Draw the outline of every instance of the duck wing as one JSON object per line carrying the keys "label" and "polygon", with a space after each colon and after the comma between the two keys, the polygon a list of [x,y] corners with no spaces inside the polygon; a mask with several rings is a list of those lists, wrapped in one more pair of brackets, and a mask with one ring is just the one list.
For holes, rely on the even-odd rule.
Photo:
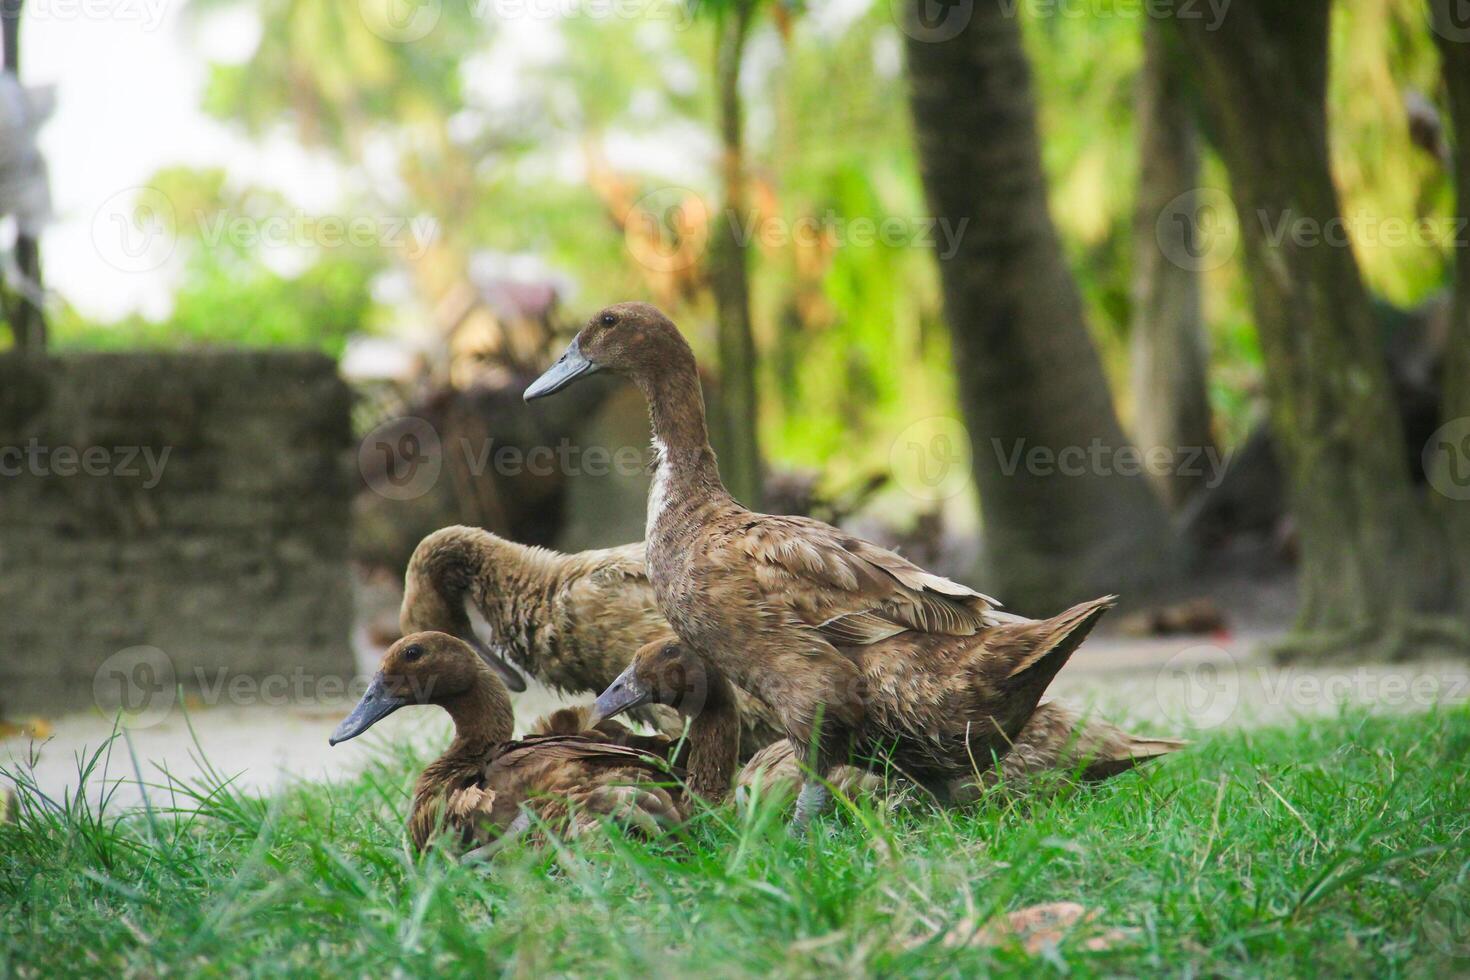
{"label": "duck wing", "polygon": [[830,646],[867,646],[907,631],[938,635],[967,636],[1011,617],[999,612],[999,602],[970,588],[927,571],[895,553],[808,518],[762,516],[745,523],[717,544],[710,559],[747,575],[753,570],[766,604],[773,604],[795,624],[812,629]]}
{"label": "duck wing", "polygon": [[566,828],[573,835],[585,832],[608,817],[636,831],[651,833],[678,820],[680,794],[671,786],[684,775],[658,755],[580,735],[535,736],[508,745],[486,770],[485,786],[513,798],[517,806],[525,802],[543,821]]}

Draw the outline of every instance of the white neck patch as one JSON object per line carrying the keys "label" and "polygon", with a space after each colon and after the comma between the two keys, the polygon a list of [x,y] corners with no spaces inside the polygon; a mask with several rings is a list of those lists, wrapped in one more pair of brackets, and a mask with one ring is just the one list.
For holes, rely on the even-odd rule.
{"label": "white neck patch", "polygon": [[653,479],[649,494],[645,538],[651,538],[658,520],[668,504],[668,493],[670,479],[667,446],[661,439],[654,437],[653,444],[655,456]]}

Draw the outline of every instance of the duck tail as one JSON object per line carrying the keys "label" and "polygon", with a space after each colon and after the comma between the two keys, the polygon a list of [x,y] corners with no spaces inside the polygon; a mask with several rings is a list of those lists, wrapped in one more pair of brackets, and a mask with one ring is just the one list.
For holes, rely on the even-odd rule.
{"label": "duck tail", "polygon": [[1108,725],[1112,730],[1107,738],[1094,747],[1080,746],[1095,749],[1082,753],[1088,758],[1082,770],[1082,778],[1088,780],[1103,780],[1127,771],[1141,764],[1182,749],[1190,743],[1184,740],[1152,738],[1135,735]]}
{"label": "duck tail", "polygon": [[1005,679],[1006,686],[1034,689],[1040,693],[1068,660],[1103,615],[1116,604],[1117,596],[1107,596],[1079,604],[1050,619],[999,627],[997,632],[1013,634],[1016,656]]}

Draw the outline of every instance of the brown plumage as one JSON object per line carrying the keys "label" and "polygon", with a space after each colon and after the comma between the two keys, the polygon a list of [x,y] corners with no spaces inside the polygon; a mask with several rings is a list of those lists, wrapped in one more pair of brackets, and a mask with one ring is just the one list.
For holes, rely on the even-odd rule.
{"label": "brown plumage", "polygon": [[[426,632],[406,636],[387,650],[380,667],[357,706],[332,735],[332,745],[357,736],[388,715],[409,704],[435,704],[447,711],[455,723],[455,738],[446,751],[425,769],[416,782],[408,828],[415,847],[421,850],[442,833],[464,847],[484,845],[530,826],[532,815],[555,831],[575,837],[609,818],[637,831],[652,833],[681,820],[674,781],[663,758],[605,738],[603,731],[561,732],[512,740],[514,721],[508,690],[499,676],[465,642],[444,633]],[[563,719],[546,723],[556,730],[568,723]]]}
{"label": "brown plumage", "polygon": [[[672,638],[672,632],[659,611],[646,573],[642,543],[569,555],[510,542],[483,529],[450,526],[426,536],[416,549],[407,570],[399,623],[404,633],[438,629],[475,645],[488,660],[503,664],[502,656],[553,689],[570,694],[599,694],[626,668],[633,651],[657,638]],[[743,743],[757,749],[784,735],[774,711],[739,690],[737,697],[745,730]],[[484,649],[474,635],[466,609],[466,601],[472,601],[491,629],[495,651]],[[674,736],[683,726],[675,714],[655,707],[639,718]]]}
{"label": "brown plumage", "polygon": [[[925,571],[900,556],[815,520],[755,514],[734,501],[723,486],[709,439],[694,354],[670,321],[648,304],[628,303],[607,308],[592,318],[558,362],[525,392],[528,399],[549,395],[599,369],[625,374],[649,402],[656,457],[646,536],[649,573],[658,607],[679,637],[734,683],[774,709],[792,743],[802,747],[811,769],[825,776],[850,756],[873,770],[889,765],[932,788],[975,769],[974,760],[1003,754],[1019,734],[1052,677],[1111,603],[1111,597],[1083,604],[1047,621],[1030,621],[999,612],[993,599]],[[807,781],[796,811],[798,825],[827,804],[820,781]]]}
{"label": "brown plumage", "polygon": [[[1101,720],[1085,720],[1077,712],[1055,701],[1039,704],[1011,748],[993,765],[979,759],[976,775],[955,780],[947,788],[949,799],[958,803],[973,797],[979,788],[999,783],[1024,790],[1031,778],[1047,771],[1077,776],[1084,781],[1102,780],[1184,747],[1185,742],[1136,736]],[[753,788],[758,778],[764,794],[793,798],[803,782],[802,769],[790,742],[782,739],[757,752],[742,769],[736,781],[737,790]],[[884,782],[878,775],[845,765],[834,772],[834,786],[849,795],[877,790]]]}
{"label": "brown plumage", "polygon": [[[497,652],[481,649],[482,656],[498,660],[503,656],[550,687],[569,694],[600,694],[628,667],[633,650],[674,635],[658,609],[646,571],[642,543],[569,555],[513,543],[482,529],[459,526],[438,530],[422,540],[409,563],[400,618],[403,633],[432,630],[454,634],[478,646],[465,608],[468,600],[487,619]],[[741,758],[750,760],[786,738],[773,710],[737,687],[736,697],[742,719]],[[666,736],[676,736],[684,727],[676,712],[660,705],[649,705],[639,719],[654,723]],[[1039,712],[1016,737],[1016,747],[1040,745],[1047,739],[1047,716]],[[560,723],[539,733],[575,734],[585,722],[587,707],[554,713]],[[1103,721],[1084,720],[1077,741],[1098,743],[1117,730]],[[836,785],[878,784],[844,771]],[[658,751],[655,745],[638,745],[646,751]],[[800,771],[793,759],[791,773]]]}
{"label": "brown plumage", "polygon": [[[793,798],[803,782],[801,765],[790,741],[782,739],[761,748],[735,775],[739,733],[731,713],[730,685],[713,667],[677,641],[658,640],[641,648],[618,679],[588,708],[564,709],[569,718],[560,726],[572,731],[593,726],[613,737],[628,731],[609,719],[630,708],[649,703],[666,705],[690,719],[687,743],[693,748],[684,764],[691,787],[706,799],[717,803],[729,789],[733,774],[735,789],[752,789],[758,782],[765,794]],[[998,759],[976,759],[969,774],[953,779],[945,788],[944,799],[957,802],[975,797],[978,788],[1002,781],[1010,787],[1023,788],[1030,777],[1046,770],[1059,771],[1088,781],[1105,779],[1182,747],[1184,742],[1135,736],[1101,720],[1087,724],[1077,712],[1057,702],[1039,704],[1013,745]],[[875,792],[885,786],[882,776],[854,766],[837,766],[830,775],[833,787],[848,795]]]}

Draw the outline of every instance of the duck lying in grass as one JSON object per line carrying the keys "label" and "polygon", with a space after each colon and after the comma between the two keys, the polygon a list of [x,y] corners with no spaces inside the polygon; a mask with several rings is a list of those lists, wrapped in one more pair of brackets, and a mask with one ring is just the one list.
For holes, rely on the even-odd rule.
{"label": "duck lying in grass", "polygon": [[[692,788],[707,800],[718,801],[729,791],[732,775],[737,792],[759,786],[765,796],[795,797],[804,777],[793,745],[784,738],[762,748],[735,774],[739,729],[730,721],[730,683],[680,642],[659,640],[646,645],[636,652],[628,668],[599,696],[591,711],[578,716],[581,727],[606,726],[613,717],[645,703],[668,705],[690,719],[688,739],[691,750],[684,762]],[[1084,724],[1080,714],[1054,701],[1039,705],[1015,743],[998,761],[976,759],[972,773],[947,785],[945,797],[955,801],[974,795],[978,787],[997,783],[1022,788],[1031,777],[1047,770],[1076,775],[1087,781],[1102,780],[1183,747],[1182,741],[1139,737],[1101,721]],[[849,796],[876,791],[884,784],[881,776],[853,766],[839,766],[831,777],[834,787]]]}
{"label": "duck lying in grass", "polygon": [[646,533],[648,571],[657,605],[677,636],[723,675],[776,711],[788,740],[802,748],[807,768],[824,778],[806,780],[793,818],[798,828],[828,805],[826,785],[835,768],[852,758],[879,772],[892,767],[937,792],[974,769],[974,760],[1003,756],[1019,735],[1051,679],[1112,603],[1111,597],[1081,604],[1048,621],[1031,621],[1000,612],[995,601],[965,586],[934,575],[890,551],[815,520],[758,514],[739,505],[724,488],[709,438],[694,354],[673,324],[652,305],[629,303],[609,307],[592,318],[553,367],[525,391],[527,401],[552,394],[603,369],[628,376],[649,402],[656,458]]}
{"label": "duck lying in grass", "polygon": [[451,715],[456,733],[448,749],[424,770],[416,782],[408,828],[415,847],[421,851],[441,833],[463,848],[477,848],[529,829],[532,815],[556,832],[576,837],[608,818],[638,832],[653,834],[683,818],[664,753],[649,754],[627,739],[640,739],[616,724],[593,731],[565,732],[568,719],[552,717],[542,728],[550,733],[513,740],[514,717],[507,688],[500,676],[464,641],[443,633],[429,632],[408,635],[389,648],[359,703],[331,736],[332,745],[354,738],[403,706],[435,704]]}
{"label": "duck lying in grass", "polygon": [[[454,634],[472,645],[497,669],[505,669],[504,657],[545,684],[563,693],[597,695],[609,688],[629,664],[630,652],[674,634],[658,609],[647,573],[642,543],[569,555],[512,542],[479,528],[452,525],[423,538],[408,565],[399,620],[404,634],[432,630]],[[1063,709],[1042,707],[1015,738],[1014,756],[1002,762],[1004,772],[1027,765],[1039,770],[1051,760],[1070,770],[1075,758],[1060,750],[1070,740],[1081,746],[1113,746],[1113,751],[1127,751],[1117,729],[1101,721],[1079,718]],[[788,758],[779,771],[793,778],[800,771],[774,710],[735,686],[741,725],[740,756],[743,762],[758,755]],[[655,702],[637,719],[650,722],[666,735],[677,736],[684,726],[676,713]],[[494,653],[476,638],[467,613],[468,601],[484,616],[496,641]],[[854,787],[863,781],[856,772],[844,771],[834,783]],[[873,777],[866,784],[874,787],[882,781]]]}

